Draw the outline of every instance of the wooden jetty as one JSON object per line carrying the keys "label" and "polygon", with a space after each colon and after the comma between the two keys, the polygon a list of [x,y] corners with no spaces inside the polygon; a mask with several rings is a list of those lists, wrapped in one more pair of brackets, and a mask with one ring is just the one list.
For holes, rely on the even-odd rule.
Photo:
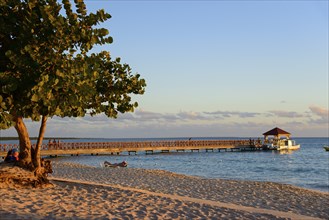
{"label": "wooden jetty", "polygon": [[[145,152],[145,154],[178,152],[198,152],[202,151],[206,152],[237,151],[256,151],[261,150],[262,144],[260,140],[256,141],[248,139],[250,140],[174,140],[152,141],[118,142],[90,142],[70,143],[68,142],[43,144],[41,148],[41,156],[76,155],[118,155],[124,153],[133,154],[137,154],[137,152]],[[4,157],[8,151],[13,148],[18,148],[18,145],[14,144],[0,144],[0,156]]]}

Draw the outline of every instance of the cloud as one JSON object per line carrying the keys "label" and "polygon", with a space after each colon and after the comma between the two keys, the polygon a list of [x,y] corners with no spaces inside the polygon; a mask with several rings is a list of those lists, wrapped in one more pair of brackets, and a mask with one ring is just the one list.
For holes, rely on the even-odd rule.
{"label": "cloud", "polygon": [[298,118],[305,117],[305,115],[303,115],[303,114],[291,111],[286,111],[276,110],[272,110],[274,111],[270,111],[268,112],[275,116],[281,117],[292,118]]}
{"label": "cloud", "polygon": [[[109,118],[104,114],[100,114],[93,117],[88,115],[82,118],[67,118],[53,117],[48,120],[46,134],[47,137],[103,137],[107,138],[138,137],[175,137],[182,136],[186,137],[235,136],[255,137],[276,126],[293,133],[294,136],[328,136],[328,110],[317,106],[310,106],[308,111],[300,112],[278,110],[259,113],[260,112],[221,111],[205,112],[183,111],[172,113],[162,113],[142,110],[138,109],[132,113],[119,114],[117,119]],[[37,136],[39,130],[40,122],[33,122],[30,120],[25,120],[30,136]],[[1,135],[6,136],[17,136],[16,131],[13,128],[1,131]]]}
{"label": "cloud", "polygon": [[128,113],[130,114],[127,118],[127,113],[123,114],[121,114],[118,118],[119,120],[132,121],[138,122],[143,121],[141,122],[149,121],[153,121],[157,122],[166,121],[171,122],[176,121],[180,119],[176,114],[162,113],[153,112],[149,111],[141,110],[137,110],[133,113]]}
{"label": "cloud", "polygon": [[[114,120],[119,121],[128,121],[143,122],[147,121],[160,122],[168,122],[168,123],[181,121],[194,120],[210,120],[209,118],[205,117],[202,113],[189,111],[191,112],[182,111],[177,113],[161,113],[142,110],[137,110],[133,113],[130,113],[120,114],[117,119]],[[107,117],[104,114],[104,117],[102,117],[95,120],[106,120]],[[89,117],[88,120],[92,120],[96,117]]]}
{"label": "cloud", "polygon": [[137,110],[134,115],[135,115],[135,118],[140,118],[144,120],[158,120],[163,117],[163,114],[162,113],[148,112],[150,111]]}
{"label": "cloud", "polygon": [[93,124],[97,124],[99,127],[103,124],[114,123],[118,125],[118,127],[126,127],[128,123],[151,124],[157,124],[163,126],[168,123],[211,123],[215,122],[219,120],[224,123],[229,121],[225,120],[230,118],[230,123],[241,120],[244,121],[248,120],[250,118],[256,118],[252,120],[258,121],[265,117],[268,118],[274,116],[284,118],[296,118],[309,117],[310,119],[311,112],[306,113],[302,113],[283,111],[278,110],[276,111],[271,111],[263,113],[253,112],[227,111],[202,112],[186,111],[181,111],[177,113],[163,113],[141,110],[139,109],[132,113],[119,114],[117,119],[109,118],[103,114],[97,115],[92,117],[88,115],[88,116],[81,118],[64,118],[54,117],[53,120],[60,124],[71,124],[84,123],[88,125]]}
{"label": "cloud", "polygon": [[309,124],[310,123],[315,124],[319,124],[319,125],[323,124],[327,126],[327,130],[329,130],[329,113],[328,109],[326,109],[322,107],[314,106],[310,106],[309,109],[311,110],[311,114],[315,115],[318,118],[310,118]]}
{"label": "cloud", "polygon": [[309,108],[313,114],[314,114],[322,118],[328,118],[329,116],[329,110],[321,107],[315,106],[310,106]]}
{"label": "cloud", "polygon": [[195,120],[200,121],[212,121],[215,119],[220,119],[227,118],[235,116],[242,118],[251,118],[256,117],[256,116],[261,114],[262,113],[248,112],[227,111],[205,112],[183,111],[181,111],[177,113],[159,113],[141,110],[137,110],[136,112],[132,114],[127,118],[124,119],[128,120],[127,119],[135,121],[144,121],[146,120],[166,122],[193,121]]}
{"label": "cloud", "polygon": [[221,117],[227,118],[235,116],[237,116],[241,118],[251,118],[256,117],[256,116],[261,114],[262,113],[250,112],[246,112],[230,111],[217,111],[213,112],[204,112],[204,114],[211,115],[213,115]]}
{"label": "cloud", "polygon": [[201,113],[195,112],[189,111],[191,112],[180,112],[176,115],[182,120],[208,120],[210,119],[206,117]]}

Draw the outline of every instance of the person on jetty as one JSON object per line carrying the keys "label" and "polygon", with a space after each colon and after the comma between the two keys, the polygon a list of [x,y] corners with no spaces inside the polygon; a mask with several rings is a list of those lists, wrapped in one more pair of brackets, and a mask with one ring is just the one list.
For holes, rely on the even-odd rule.
{"label": "person on jetty", "polygon": [[7,156],[6,156],[4,161],[7,162],[14,162],[19,160],[19,153],[17,149],[16,148],[12,148],[14,149],[9,150],[7,154]]}
{"label": "person on jetty", "polygon": [[105,161],[104,164],[105,167],[127,167],[128,163],[125,161],[124,161],[120,163],[113,163],[113,164],[107,161]]}

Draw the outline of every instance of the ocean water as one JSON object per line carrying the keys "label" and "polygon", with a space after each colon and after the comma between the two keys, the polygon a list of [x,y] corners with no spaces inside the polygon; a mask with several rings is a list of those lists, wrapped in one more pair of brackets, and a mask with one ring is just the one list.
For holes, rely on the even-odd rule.
{"label": "ocean water", "polygon": [[[120,155],[92,156],[72,156],[53,158],[53,161],[71,162],[99,167],[105,160],[114,163],[121,162],[124,160],[128,162],[128,166],[135,168],[158,169],[165,170],[177,173],[206,178],[215,178],[239,180],[268,181],[289,184],[306,188],[329,192],[329,153],[323,149],[323,146],[329,144],[329,138],[294,138],[298,144],[301,144],[301,148],[297,151],[285,152],[266,151],[248,152],[207,152],[203,151],[197,152],[190,152],[146,154],[139,151],[137,155],[128,155],[127,153]],[[172,138],[170,139],[72,139],[62,140],[65,142],[84,142],[129,141],[168,140],[187,139],[185,138]],[[195,139],[238,139],[237,138],[192,138]]]}

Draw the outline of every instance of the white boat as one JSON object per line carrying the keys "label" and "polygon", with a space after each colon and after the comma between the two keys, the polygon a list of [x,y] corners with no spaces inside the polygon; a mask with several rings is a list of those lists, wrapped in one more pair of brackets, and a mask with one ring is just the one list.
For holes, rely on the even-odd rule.
{"label": "white boat", "polygon": [[264,149],[271,150],[298,150],[300,148],[300,144],[296,144],[296,142],[294,140],[290,139],[283,139],[275,140],[275,139],[271,141],[273,143],[268,143],[263,146]]}
{"label": "white boat", "polygon": [[324,147],[325,151],[329,151],[329,146],[324,146],[323,149]]}
{"label": "white boat", "polygon": [[[290,138],[290,133],[281,129],[277,127],[267,132],[263,133],[264,137],[264,142],[263,149],[268,150],[288,150],[286,151],[293,150],[298,150],[300,147],[300,145],[295,143],[295,141],[291,139]],[[270,140],[269,141],[268,136],[274,136],[274,138]],[[283,139],[281,139],[281,137],[286,137]]]}

